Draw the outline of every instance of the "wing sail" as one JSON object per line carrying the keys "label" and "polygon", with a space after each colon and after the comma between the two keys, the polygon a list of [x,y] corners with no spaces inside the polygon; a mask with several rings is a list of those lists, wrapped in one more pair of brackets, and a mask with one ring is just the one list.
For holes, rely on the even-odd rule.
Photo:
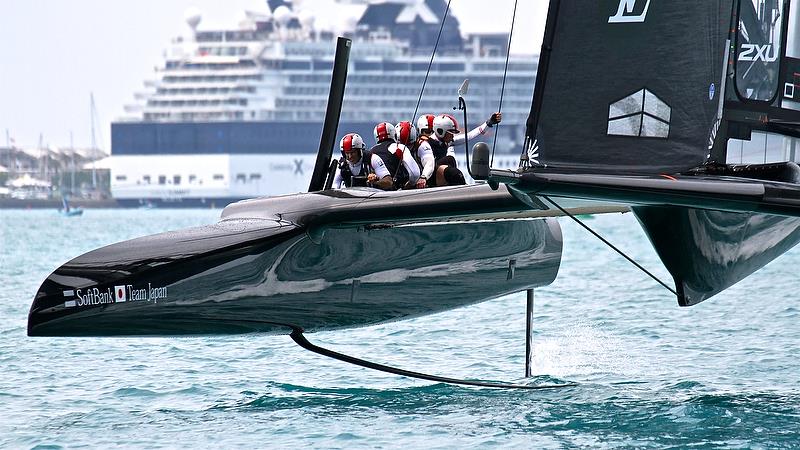
{"label": "wing sail", "polygon": [[800,23],[800,0],[727,0],[666,2],[646,0],[551,0],[537,83],[526,132],[526,155],[518,172],[491,171],[492,179],[510,184],[521,193],[629,204],[675,281],[680,305],[694,305],[716,294],[757,270],[800,241],[800,170],[797,144],[800,134],[800,35],[794,30]]}
{"label": "wing sail", "polygon": [[664,2],[645,0],[594,0],[564,1],[552,0],[551,4],[537,84],[526,138],[529,146],[538,145],[538,166],[575,169],[599,173],[674,173],[696,167],[707,160],[709,139],[718,120],[733,5],[733,0]]}

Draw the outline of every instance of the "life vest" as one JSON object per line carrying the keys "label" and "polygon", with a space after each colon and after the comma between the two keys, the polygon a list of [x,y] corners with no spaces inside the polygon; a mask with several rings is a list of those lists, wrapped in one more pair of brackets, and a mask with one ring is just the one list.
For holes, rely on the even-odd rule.
{"label": "life vest", "polygon": [[430,137],[426,135],[420,135],[417,140],[413,143],[411,147],[409,148],[413,157],[418,164],[423,168],[423,164],[419,153],[419,149],[422,143],[430,141]]}
{"label": "life vest", "polygon": [[359,175],[354,176],[346,159],[344,156],[339,159],[339,168],[343,183],[347,187],[366,187],[366,177],[369,172],[369,162],[371,158],[371,152],[367,150],[362,150],[362,157],[360,162],[361,170]]}
{"label": "life vest", "polygon": [[447,151],[449,147],[449,145],[442,142],[437,139],[429,138],[428,137],[427,141],[430,145],[433,151],[434,159],[437,160],[447,155]]}
{"label": "life vest", "polygon": [[370,151],[373,154],[379,157],[384,163],[391,176],[393,177],[394,185],[394,189],[396,190],[406,185],[409,180],[409,175],[401,160],[388,149],[392,146],[397,144],[391,140],[384,140],[373,147]]}

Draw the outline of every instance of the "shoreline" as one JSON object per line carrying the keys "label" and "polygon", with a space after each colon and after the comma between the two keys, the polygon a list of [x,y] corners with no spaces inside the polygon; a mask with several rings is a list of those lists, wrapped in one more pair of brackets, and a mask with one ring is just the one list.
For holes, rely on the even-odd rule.
{"label": "shoreline", "polygon": [[[227,198],[223,199],[211,199],[207,200],[191,199],[183,201],[155,201],[148,204],[141,204],[129,201],[119,201],[115,199],[104,199],[100,200],[86,199],[70,199],[69,203],[71,208],[94,209],[132,209],[151,208],[180,209],[216,209],[223,208],[229,204],[244,199],[242,198]],[[33,209],[52,209],[61,210],[63,206],[61,199],[26,199],[0,198],[0,209],[18,209],[22,210]]]}
{"label": "shoreline", "polygon": [[[62,209],[63,205],[61,199],[28,199],[0,198],[0,209]],[[70,208],[79,207],[84,209],[99,208],[119,208],[121,207],[115,199],[94,200],[88,199],[70,199]]]}

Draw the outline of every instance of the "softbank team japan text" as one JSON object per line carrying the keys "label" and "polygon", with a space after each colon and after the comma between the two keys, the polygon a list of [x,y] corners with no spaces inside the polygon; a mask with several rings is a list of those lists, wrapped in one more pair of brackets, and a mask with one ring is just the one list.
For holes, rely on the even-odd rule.
{"label": "softbank team japan text", "polygon": [[113,287],[80,289],[64,291],[65,297],[71,297],[73,293],[78,298],[73,300],[67,300],[64,307],[79,307],[115,303],[121,303],[129,301],[150,301],[157,303],[158,300],[167,298],[168,294],[168,290],[166,286],[160,287],[153,287],[149,282],[146,288],[136,288],[132,285],[118,285]]}

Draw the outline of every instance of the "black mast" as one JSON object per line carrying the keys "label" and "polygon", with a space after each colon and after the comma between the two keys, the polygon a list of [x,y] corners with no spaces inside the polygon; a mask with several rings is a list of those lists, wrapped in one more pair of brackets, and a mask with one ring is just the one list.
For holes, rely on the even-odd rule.
{"label": "black mast", "polygon": [[551,0],[549,6],[541,49],[531,108],[526,124],[526,140],[531,140],[535,139],[537,125],[542,106],[543,92],[545,85],[554,38],[556,24],[558,17],[558,12],[560,4],[560,0]]}
{"label": "black mast", "polygon": [[308,191],[312,192],[322,190],[325,185],[333,149],[336,144],[336,136],[345,89],[351,40],[343,37],[338,37],[332,77],[325,119],[315,166]]}

